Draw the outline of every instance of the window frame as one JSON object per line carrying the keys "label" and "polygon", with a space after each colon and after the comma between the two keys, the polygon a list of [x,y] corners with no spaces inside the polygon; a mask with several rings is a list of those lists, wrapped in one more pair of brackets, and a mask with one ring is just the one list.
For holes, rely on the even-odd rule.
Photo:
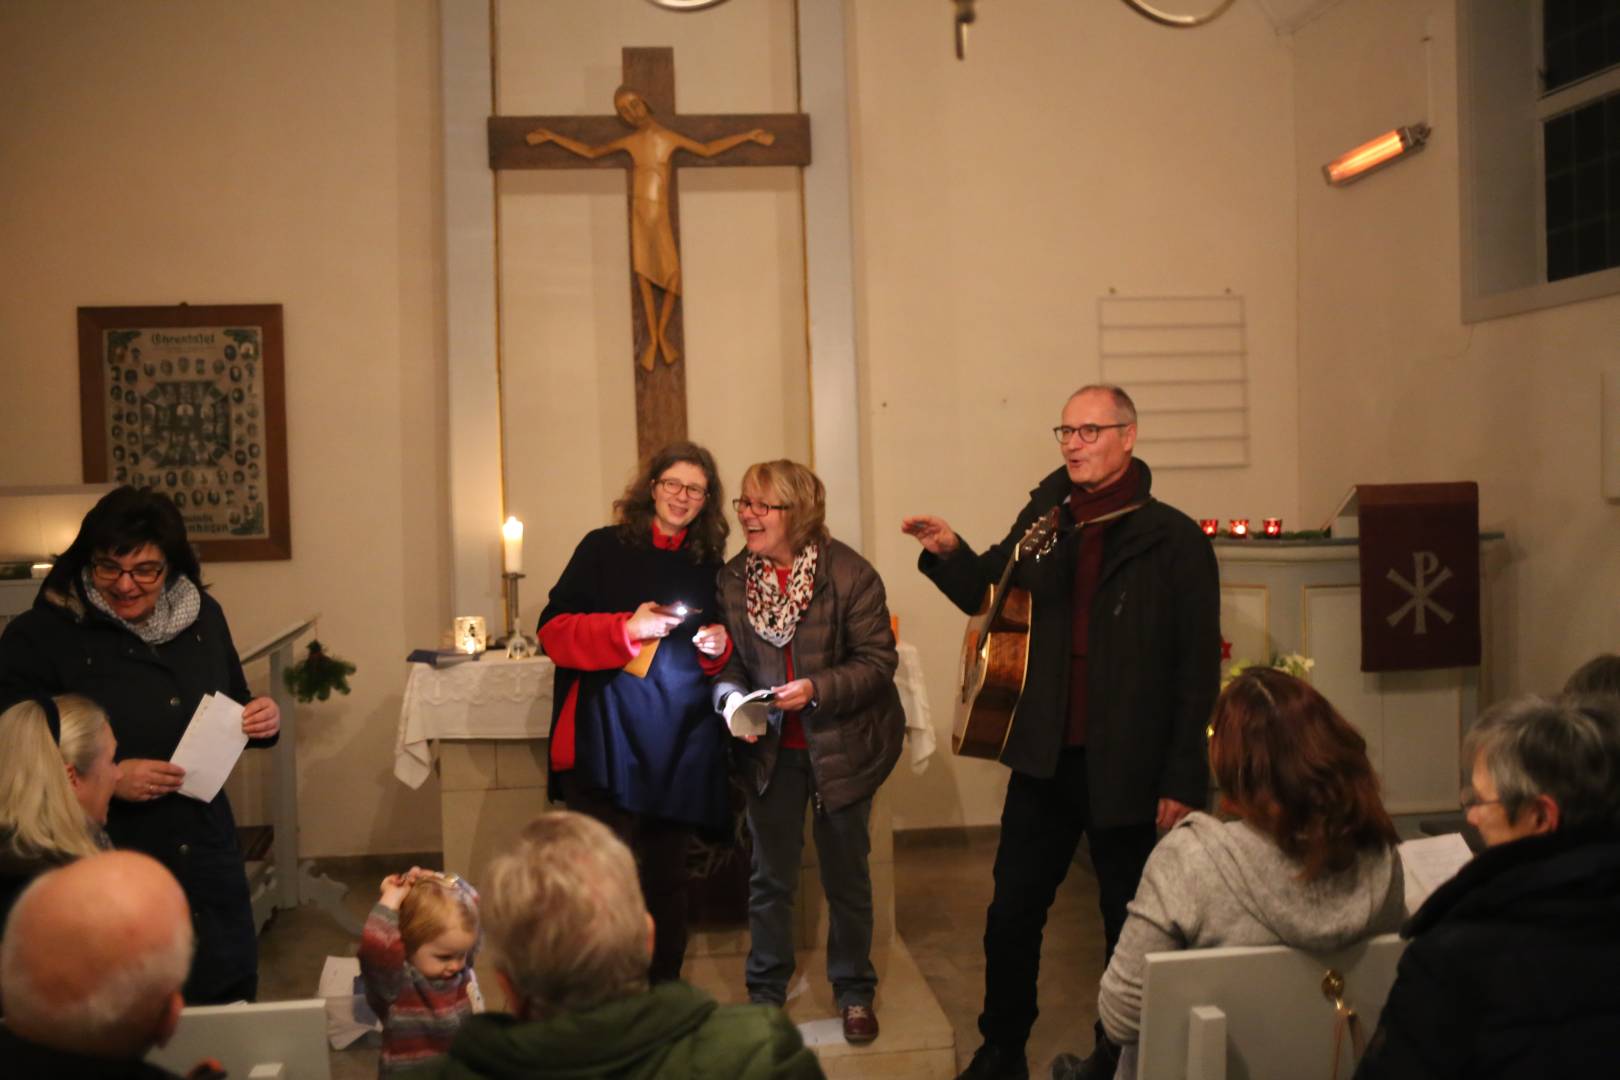
{"label": "window frame", "polygon": [[[1541,87],[1543,0],[1457,0],[1457,44],[1462,318],[1466,324],[1620,294],[1620,266],[1548,281],[1544,126],[1547,120],[1620,91],[1620,63],[1548,92]],[[1483,76],[1502,78],[1501,67],[1478,57],[1481,52],[1520,57],[1527,80],[1524,99],[1514,98],[1512,115],[1485,109],[1475,88],[1483,86],[1475,65],[1488,69]],[[1528,21],[1521,48],[1515,48],[1508,20],[1518,14]],[[1520,197],[1503,177],[1504,172],[1529,188]],[[1495,286],[1481,280],[1488,276],[1511,279]],[[1482,260],[1495,260],[1487,274]],[[1517,204],[1521,197],[1530,199],[1529,207]]]}

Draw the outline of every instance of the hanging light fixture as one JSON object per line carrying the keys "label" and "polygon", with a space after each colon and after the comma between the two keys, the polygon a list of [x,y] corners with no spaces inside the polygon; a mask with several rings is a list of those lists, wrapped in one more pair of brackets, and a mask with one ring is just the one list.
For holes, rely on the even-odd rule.
{"label": "hanging light fixture", "polygon": [[1341,186],[1352,182],[1404,156],[1420,150],[1428,140],[1431,130],[1425,122],[1396,128],[1349,151],[1323,166],[1323,174],[1327,184]]}
{"label": "hanging light fixture", "polygon": [[1145,0],[1123,0],[1126,4],[1143,16],[1157,23],[1179,29],[1196,28],[1207,24],[1217,18],[1232,6],[1233,0],[1218,0],[1212,7],[1206,4],[1207,10],[1201,14],[1176,13],[1164,10]]}

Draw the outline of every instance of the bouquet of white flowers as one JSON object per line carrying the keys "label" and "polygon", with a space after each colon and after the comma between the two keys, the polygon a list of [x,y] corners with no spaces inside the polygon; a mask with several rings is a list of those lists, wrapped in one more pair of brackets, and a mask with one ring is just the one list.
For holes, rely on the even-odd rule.
{"label": "bouquet of white flowers", "polygon": [[1222,689],[1245,670],[1252,667],[1267,667],[1281,671],[1301,679],[1309,679],[1309,673],[1314,667],[1314,660],[1299,653],[1275,654],[1263,665],[1246,659],[1237,661],[1229,667],[1222,680]]}

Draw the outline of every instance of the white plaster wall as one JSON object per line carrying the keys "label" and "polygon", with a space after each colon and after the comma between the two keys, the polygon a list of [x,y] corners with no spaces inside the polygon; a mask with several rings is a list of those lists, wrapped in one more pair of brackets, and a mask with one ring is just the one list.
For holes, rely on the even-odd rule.
{"label": "white plaster wall", "polygon": [[[408,792],[389,773],[405,650],[435,640],[448,619],[437,105],[434,7],[382,0],[245,5],[19,1],[0,7],[0,26],[16,57],[0,74],[6,100],[26,103],[0,133],[8,197],[0,207],[0,326],[0,483],[66,482],[79,478],[73,307],[86,304],[280,300],[286,307],[294,560],[207,568],[243,644],[319,608],[324,640],[360,664],[354,697],[303,711],[304,854],[429,849],[438,843],[436,791]],[[915,545],[896,531],[904,513],[941,512],[980,545],[1000,535],[1030,485],[1057,461],[1048,430],[1067,390],[1096,376],[1096,300],[1103,295],[1242,293],[1248,305],[1254,463],[1248,469],[1161,473],[1157,492],[1194,515],[1298,517],[1294,83],[1291,44],[1246,4],[1204,31],[1155,28],[1118,4],[1043,0],[984,6],[965,65],[950,55],[948,8],[932,0],[846,3],[850,37],[867,541],[907,638],[921,648],[943,744],[962,619],[914,570]],[[528,523],[526,623],[581,533],[604,520],[631,464],[629,301],[622,178],[609,172],[501,177],[507,502]],[[797,177],[790,169],[686,172],[682,205],[691,431],[719,453],[729,487],[753,459],[810,453]],[[674,44],[679,106],[688,111],[787,111],[795,106],[794,7],[786,0],[731,3],[696,17],[662,14],[640,0],[503,0],[496,10],[502,112],[606,112],[624,44]],[[941,755],[922,778],[896,773],[895,818],[901,828],[994,821],[1006,771]]]}
{"label": "white plaster wall", "polygon": [[[1508,533],[1504,565],[1488,616],[1490,673],[1481,704],[1515,693],[1556,690],[1574,667],[1594,653],[1620,649],[1620,547],[1614,540],[1620,506],[1601,497],[1600,376],[1620,363],[1620,298],[1607,298],[1465,326],[1460,319],[1455,5],[1452,0],[1346,0],[1297,34],[1296,90],[1300,237],[1300,353],[1301,503],[1306,515],[1325,515],[1352,482],[1478,480],[1482,527]],[[1433,137],[1424,153],[1343,190],[1327,189],[1317,170],[1324,161],[1382,130],[1423,118],[1431,84]]]}
{"label": "white plaster wall", "polygon": [[[500,309],[507,510],[527,523],[522,622],[531,629],[555,580],[583,533],[610,520],[610,507],[635,467],[631,294],[624,170],[504,171],[498,179]],[[807,460],[810,448],[802,229],[797,168],[679,169],[689,435],[715,452],[729,499],[748,463],[784,456]],[[507,115],[609,115],[626,44],[674,47],[677,108],[686,113],[794,112],[798,106],[794,11],[790,0],[756,0],[689,15],[660,11],[643,1],[505,0],[495,6],[498,110]]]}
{"label": "white plaster wall", "polygon": [[[0,484],[76,482],[81,478],[75,310],[80,305],[277,302],[284,305],[293,560],[204,566],[242,648],[318,610],[322,641],[359,665],[352,696],[299,710],[303,855],[434,849],[439,832],[435,789],[412,793],[391,777],[392,745],[408,648],[436,641],[446,613],[442,381],[438,229],[437,30],[432,5],[384,0],[280,0],[276,4],[15,0],[0,6],[8,62],[0,68],[0,98],[10,103],[0,137],[5,196],[0,202]],[[262,690],[266,672],[248,673]]]}
{"label": "white plaster wall", "polygon": [[921,649],[942,752],[922,777],[895,774],[896,827],[986,824],[998,819],[1007,771],[999,765],[951,758],[948,750],[958,646],[965,619],[915,570],[917,544],[897,531],[904,514],[943,515],[978,548],[1000,539],[1034,483],[1060,461],[1049,431],[1069,391],[1098,377],[1097,300],[1108,294],[1163,296],[1242,294],[1247,307],[1252,445],[1249,468],[1157,472],[1154,492],[1194,516],[1281,516],[1299,525],[1297,432],[1293,70],[1289,44],[1252,5],[1240,5],[1207,29],[1180,32],[1153,25],[1120,4],[1049,0],[981,5],[965,63],[952,55],[948,8],[932,0],[851,4],[860,322],[868,421],[869,554],[884,577],[904,637]]}

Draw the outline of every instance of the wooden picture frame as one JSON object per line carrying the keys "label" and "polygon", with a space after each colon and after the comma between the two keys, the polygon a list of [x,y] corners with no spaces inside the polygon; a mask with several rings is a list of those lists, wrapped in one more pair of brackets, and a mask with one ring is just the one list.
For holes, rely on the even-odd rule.
{"label": "wooden picture frame", "polygon": [[281,307],[276,304],[180,306],[78,308],[83,476],[87,482],[129,483],[171,496],[181,510],[192,542],[203,562],[291,559]]}

